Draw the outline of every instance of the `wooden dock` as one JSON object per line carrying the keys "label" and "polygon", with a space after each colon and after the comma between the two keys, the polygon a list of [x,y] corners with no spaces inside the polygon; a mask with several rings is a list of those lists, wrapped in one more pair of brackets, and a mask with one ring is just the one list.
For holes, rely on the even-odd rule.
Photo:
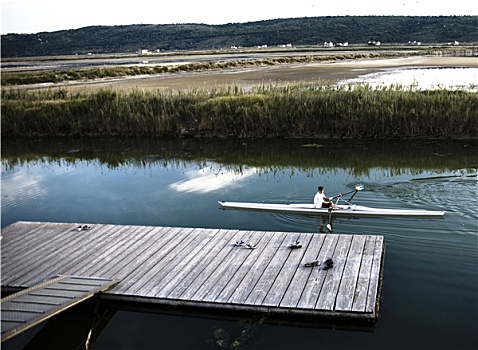
{"label": "wooden dock", "polygon": [[[263,313],[294,318],[298,316],[333,319],[377,321],[379,309],[384,251],[383,236],[304,233],[192,228],[91,224],[83,225],[67,223],[17,222],[3,229],[1,245],[2,292],[10,292],[27,288],[59,275],[65,275],[120,280],[117,285],[101,296],[102,299],[118,302],[147,303],[152,306],[239,312]],[[333,259],[333,268],[323,269],[323,260]],[[245,245],[236,245],[240,241],[254,244],[256,248],[250,249]],[[290,248],[298,239],[302,248]],[[314,261],[322,264],[318,266],[305,266]]]}

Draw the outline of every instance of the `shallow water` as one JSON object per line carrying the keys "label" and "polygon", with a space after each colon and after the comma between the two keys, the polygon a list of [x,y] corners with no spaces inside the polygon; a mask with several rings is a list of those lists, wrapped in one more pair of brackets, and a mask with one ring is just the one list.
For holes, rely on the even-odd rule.
{"label": "shallow water", "polygon": [[393,86],[407,88],[412,88],[420,90],[429,90],[444,89],[453,90],[458,89],[472,91],[478,91],[478,68],[460,67],[456,67],[452,68],[448,67],[426,67],[424,68],[396,68],[374,73],[363,75],[357,78],[347,80],[339,83],[345,85],[352,84],[366,84],[374,88],[387,87]]}
{"label": "shallow water", "polygon": [[[383,235],[386,246],[381,317],[371,332],[270,324],[260,321],[212,319],[115,309],[102,333],[93,334],[94,349],[224,349],[238,339],[242,349],[361,349],[475,349],[478,345],[477,333],[478,309],[478,212],[477,160],[478,142],[474,141],[355,141],[314,141],[315,145],[299,140],[257,140],[237,141],[215,140],[75,140],[55,139],[23,142],[3,140],[2,145],[2,227],[19,220],[150,225],[300,232],[320,232],[322,220],[303,216],[218,209],[217,200],[261,202],[311,202],[318,184],[324,185],[328,196],[343,192],[360,183],[366,187],[354,199],[355,203],[379,207],[442,210],[447,212],[444,219],[379,218],[337,219],[334,223],[334,233]],[[85,306],[60,317],[71,317],[71,321],[43,324],[3,344],[3,349],[28,348],[70,348],[64,343],[74,338],[84,343],[93,315],[92,306]],[[85,319],[85,328],[79,325]]]}

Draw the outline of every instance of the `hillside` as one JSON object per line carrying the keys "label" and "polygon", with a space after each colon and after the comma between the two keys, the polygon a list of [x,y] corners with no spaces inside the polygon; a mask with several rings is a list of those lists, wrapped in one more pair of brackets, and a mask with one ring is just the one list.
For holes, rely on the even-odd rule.
{"label": "hillside", "polygon": [[344,42],[351,44],[364,44],[374,39],[384,44],[404,44],[410,41],[417,41],[427,44],[435,44],[452,42],[469,43],[478,41],[478,16],[407,17],[403,16],[343,16],[341,17],[322,17],[282,19],[243,23],[233,23],[221,25],[189,24],[107,26],[94,26],[71,30],[30,34],[9,34],[1,36],[2,57],[50,56],[95,53],[121,53],[134,52],[141,48],[153,51],[217,49],[235,47],[249,47],[261,45],[275,46],[283,44],[302,45],[322,45],[325,41]]}

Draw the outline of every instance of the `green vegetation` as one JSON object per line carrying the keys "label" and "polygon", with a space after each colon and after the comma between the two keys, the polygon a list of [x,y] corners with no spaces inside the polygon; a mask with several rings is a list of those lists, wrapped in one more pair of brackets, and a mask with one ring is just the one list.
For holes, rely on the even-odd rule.
{"label": "green vegetation", "polygon": [[401,57],[414,55],[418,55],[418,52],[412,53],[375,53],[361,53],[338,55],[313,55],[285,57],[256,60],[248,60],[213,62],[206,62],[169,66],[156,65],[152,66],[127,66],[99,67],[83,69],[60,70],[38,71],[4,72],[1,75],[1,86],[21,85],[45,83],[59,83],[67,81],[83,80],[108,78],[143,75],[153,75],[165,73],[200,71],[215,69],[242,68],[257,66],[261,66],[294,63],[305,63],[351,59],[388,57]]}
{"label": "green vegetation", "polygon": [[416,91],[399,87],[373,89],[369,86],[343,87],[298,84],[285,87],[261,86],[247,92],[235,86],[222,88],[162,93],[158,91],[125,91],[107,90],[74,92],[64,89],[29,91],[2,89],[2,118],[1,123],[2,137],[11,137],[43,135],[108,135],[178,137],[215,137],[258,138],[263,137],[286,138],[298,137],[331,138],[478,138],[478,94],[473,92],[441,90],[433,91]]}
{"label": "green vegetation", "polygon": [[478,37],[478,16],[338,16],[336,17],[313,17],[273,20],[243,23],[232,23],[221,25],[189,24],[176,24],[158,25],[150,24],[119,26],[94,26],[71,30],[30,34],[9,34],[1,36],[2,58],[9,57],[47,56],[84,54],[93,53],[134,53],[140,48],[154,51],[223,49],[233,47],[276,46],[290,43],[295,46],[312,45],[321,45],[325,42],[347,42],[352,45],[365,44],[371,40],[380,41],[384,44],[405,44],[412,40],[428,44],[442,44],[457,41],[461,43],[474,43]]}

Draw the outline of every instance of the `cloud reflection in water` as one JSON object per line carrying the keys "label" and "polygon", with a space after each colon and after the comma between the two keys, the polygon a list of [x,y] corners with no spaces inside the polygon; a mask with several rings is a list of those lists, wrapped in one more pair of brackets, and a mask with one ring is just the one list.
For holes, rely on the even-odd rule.
{"label": "cloud reflection in water", "polygon": [[186,172],[187,180],[182,180],[173,183],[168,187],[179,192],[189,192],[206,193],[218,190],[232,185],[245,180],[258,172],[256,168],[250,168],[242,169],[240,172],[232,169],[214,169],[213,166],[207,166],[197,170],[190,170]]}

